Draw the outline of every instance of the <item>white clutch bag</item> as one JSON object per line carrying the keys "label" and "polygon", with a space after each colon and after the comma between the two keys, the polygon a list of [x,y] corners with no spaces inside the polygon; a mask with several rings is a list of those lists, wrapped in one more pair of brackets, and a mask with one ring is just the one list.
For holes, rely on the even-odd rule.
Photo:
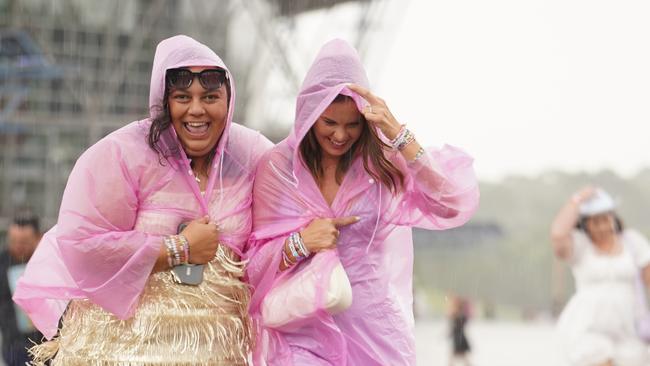
{"label": "white clutch bag", "polygon": [[[331,314],[341,313],[352,305],[352,289],[346,273],[338,258],[334,252],[320,252],[294,270],[293,274],[282,279],[265,297],[261,304],[262,321],[265,326],[272,328],[281,328],[285,330],[300,326],[303,321],[315,316],[318,311],[322,309]],[[319,295],[318,286],[328,286],[321,292],[324,298],[320,300],[316,297]],[[332,268],[329,282],[321,277],[327,273],[329,268]]]}

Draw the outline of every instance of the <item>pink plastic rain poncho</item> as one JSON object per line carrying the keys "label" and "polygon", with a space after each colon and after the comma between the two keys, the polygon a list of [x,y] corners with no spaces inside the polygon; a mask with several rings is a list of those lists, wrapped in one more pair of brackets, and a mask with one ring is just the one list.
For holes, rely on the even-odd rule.
{"label": "pink plastic rain poncho", "polygon": [[[477,208],[479,193],[472,167],[472,158],[456,148],[446,146],[440,150],[431,149],[416,162],[407,163],[399,152],[385,152],[391,161],[406,175],[405,189],[396,195],[366,173],[359,157],[352,163],[331,206],[327,204],[309,171],[301,162],[299,143],[321,114],[339,93],[351,96],[360,109],[367,103],[346,87],[346,82],[368,87],[367,77],[355,50],[343,41],[333,40],[323,47],[307,74],[297,100],[295,125],[289,136],[263,157],[258,167],[253,198],[253,232],[247,253],[250,259],[247,270],[250,282],[255,288],[251,304],[251,313],[258,319],[259,332],[256,359],[257,364],[282,365],[415,365],[414,322],[412,311],[412,272],[413,250],[411,228],[445,229],[463,225]],[[279,266],[284,242],[289,233],[303,229],[315,218],[360,216],[359,222],[340,229],[337,251],[330,251],[332,260],[337,253],[347,273],[353,288],[353,303],[349,309],[333,317],[323,310],[319,315],[296,330],[264,328],[259,322],[261,301],[280,276]],[[326,289],[330,273],[322,273],[322,283],[316,288]]]}
{"label": "pink plastic rain poncho", "polygon": [[[91,147],[80,157],[71,173],[64,193],[57,224],[44,237],[19,283],[14,299],[29,315],[36,327],[49,339],[56,335],[58,322],[71,299],[88,299],[123,320],[132,317],[158,257],[164,235],[175,234],[179,223],[207,215],[220,225],[222,243],[240,255],[251,230],[251,194],[255,167],[259,157],[272,145],[263,135],[231,122],[235,101],[235,91],[232,75],[227,71],[231,92],[226,126],[216,148],[206,192],[202,195],[192,173],[190,163],[181,146],[172,127],[162,133],[160,142],[170,157],[165,160],[148,146],[147,140],[151,119],[136,121],[112,133]],[[161,42],[157,48],[153,65],[149,103],[151,115],[161,108],[164,94],[166,71],[171,68],[197,66],[215,66],[227,69],[221,59],[206,46],[186,36],[176,36]]]}

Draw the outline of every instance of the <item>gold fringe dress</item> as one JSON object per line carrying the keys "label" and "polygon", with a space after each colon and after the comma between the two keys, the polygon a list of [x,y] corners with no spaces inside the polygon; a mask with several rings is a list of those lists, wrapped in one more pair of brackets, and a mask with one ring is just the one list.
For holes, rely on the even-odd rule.
{"label": "gold fringe dress", "polygon": [[211,366],[231,366],[248,365],[248,357],[251,347],[251,327],[247,313],[247,307],[250,296],[249,288],[241,279],[243,275],[243,265],[227,247],[220,245],[217,255],[213,261],[205,266],[203,282],[197,286],[180,284],[176,282],[172,271],[159,272],[150,276],[133,317],[127,320],[121,320],[88,300],[72,300],[64,314],[59,335],[52,341],[31,348],[35,365],[42,365],[56,353],[51,366],[147,366],[151,365],[170,366],[192,365]]}

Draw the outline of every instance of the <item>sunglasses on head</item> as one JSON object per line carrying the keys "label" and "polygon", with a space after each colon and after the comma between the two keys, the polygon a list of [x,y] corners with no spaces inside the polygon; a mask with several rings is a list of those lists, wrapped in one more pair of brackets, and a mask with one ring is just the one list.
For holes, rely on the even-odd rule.
{"label": "sunglasses on head", "polygon": [[167,71],[167,83],[169,87],[180,89],[186,89],[190,87],[194,79],[197,78],[203,87],[208,90],[212,90],[220,88],[224,83],[226,79],[226,74],[224,69],[208,69],[198,72],[193,72],[188,69],[182,68],[172,69]]}

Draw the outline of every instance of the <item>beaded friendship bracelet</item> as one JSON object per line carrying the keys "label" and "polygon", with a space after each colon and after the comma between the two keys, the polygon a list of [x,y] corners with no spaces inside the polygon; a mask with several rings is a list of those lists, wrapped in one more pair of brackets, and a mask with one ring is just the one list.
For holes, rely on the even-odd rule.
{"label": "beaded friendship bracelet", "polygon": [[410,162],[414,162],[418,160],[423,156],[425,152],[424,148],[420,147],[416,154],[414,158],[410,160]]}
{"label": "beaded friendship bracelet", "polygon": [[189,244],[187,240],[184,236],[179,234],[180,235],[174,235],[173,238],[179,252],[180,263],[183,264],[188,264],[189,258]]}
{"label": "beaded friendship bracelet", "polygon": [[182,264],[189,264],[189,243],[186,238],[182,235],[171,235],[163,238],[163,242],[166,248],[168,258],[167,258],[169,266],[172,268]]}
{"label": "beaded friendship bracelet", "polygon": [[406,128],[406,125],[402,125],[400,130],[395,138],[389,142],[393,149],[400,151],[404,149],[404,148],[415,140],[415,137],[411,131]]}
{"label": "beaded friendship bracelet", "polygon": [[290,251],[292,256],[297,260],[302,259],[299,257],[301,257],[296,248],[295,243],[295,239],[293,234],[294,233],[290,234],[288,242],[288,247]]}
{"label": "beaded friendship bracelet", "polygon": [[299,233],[296,233],[297,238],[298,238],[297,242],[298,246],[298,249],[305,258],[310,256],[312,254],[311,253],[306,247],[303,240]]}
{"label": "beaded friendship bracelet", "polygon": [[294,263],[290,260],[288,256],[284,250],[282,250],[282,260],[285,267],[286,268],[291,267]]}
{"label": "beaded friendship bracelet", "polygon": [[284,266],[288,268],[309,257],[311,253],[306,247],[302,238],[298,232],[294,232],[289,235],[287,242],[287,246],[294,260],[291,259],[283,248],[282,252],[283,256],[283,262]]}
{"label": "beaded friendship bracelet", "polygon": [[185,261],[184,262],[185,264],[189,264],[190,253],[189,249],[189,243],[185,236],[179,234],[178,236],[181,240],[182,241],[183,249],[185,257]]}
{"label": "beaded friendship bracelet", "polygon": [[173,255],[173,251],[172,248],[173,244],[170,238],[171,237],[163,237],[163,242],[166,248],[167,254],[167,258],[168,264],[170,268],[174,267]]}
{"label": "beaded friendship bracelet", "polygon": [[296,258],[300,258],[302,259],[306,258],[311,254],[308,249],[307,249],[301,236],[298,232],[294,232],[292,233],[291,233],[289,238],[290,242],[290,245],[292,245],[294,249],[298,252]]}

